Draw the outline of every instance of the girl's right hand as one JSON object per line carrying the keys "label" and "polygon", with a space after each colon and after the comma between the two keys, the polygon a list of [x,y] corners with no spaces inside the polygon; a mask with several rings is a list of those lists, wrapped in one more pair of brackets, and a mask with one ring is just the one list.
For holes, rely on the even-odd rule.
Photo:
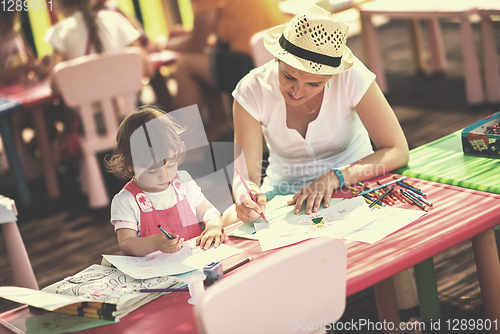
{"label": "girl's right hand", "polygon": [[266,195],[262,193],[253,194],[257,202],[257,203],[252,200],[250,196],[247,196],[245,200],[240,203],[236,203],[236,208],[237,218],[245,223],[252,222],[261,217],[260,214],[261,212],[265,212],[265,208],[267,199],[266,200]]}
{"label": "girl's right hand", "polygon": [[164,233],[159,233],[154,236],[155,238],[154,240],[156,248],[164,253],[174,253],[178,251],[182,248],[182,243],[183,245],[184,238],[179,238],[179,235],[171,232],[169,234],[173,237],[175,238],[173,239],[168,239]]}

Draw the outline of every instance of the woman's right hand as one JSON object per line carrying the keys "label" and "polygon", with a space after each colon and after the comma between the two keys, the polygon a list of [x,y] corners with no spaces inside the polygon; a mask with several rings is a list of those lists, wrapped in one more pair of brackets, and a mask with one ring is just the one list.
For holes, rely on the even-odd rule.
{"label": "woman's right hand", "polygon": [[253,194],[257,202],[253,201],[249,195],[242,202],[236,203],[236,208],[237,218],[245,223],[252,222],[261,217],[260,213],[265,211],[266,201],[266,195],[262,193],[256,193],[258,194]]}
{"label": "woman's right hand", "polygon": [[174,253],[178,251],[182,248],[182,243],[183,245],[184,238],[179,238],[179,235],[171,232],[169,233],[173,238],[174,236],[174,239],[170,239],[163,233],[159,233],[155,235],[154,236],[154,241],[156,248],[164,253]]}

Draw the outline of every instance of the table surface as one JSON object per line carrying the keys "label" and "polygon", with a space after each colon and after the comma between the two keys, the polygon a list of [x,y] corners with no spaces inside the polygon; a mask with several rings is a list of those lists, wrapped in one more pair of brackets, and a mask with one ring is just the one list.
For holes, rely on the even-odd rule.
{"label": "table surface", "polygon": [[403,175],[467,188],[500,194],[500,158],[492,158],[473,155],[464,155],[462,150],[461,135],[461,131],[457,131],[449,135],[414,149],[410,151],[410,162],[407,167],[400,169],[395,172]]}
{"label": "table surface", "polygon": [[0,111],[3,116],[3,111],[11,111],[15,109],[19,106],[26,108],[30,108],[30,107],[48,102],[53,98],[53,93],[48,80],[42,80],[44,81],[37,82],[21,83],[14,85],[0,88]]}
{"label": "table surface", "polygon": [[[422,189],[427,195],[427,199],[434,204],[427,214],[400,230],[373,244],[350,241],[346,240],[347,252],[347,296],[351,295],[375,284],[491,228],[500,222],[500,195],[494,194],[423,180],[407,178],[416,186]],[[188,293],[172,293],[161,297],[126,316],[118,323],[85,331],[81,333],[103,333],[112,328],[114,333],[164,333],[164,324],[169,324],[172,333],[197,333],[192,306],[187,303]],[[224,266],[228,267],[250,256],[254,258],[250,263],[238,269],[251,267],[253,263],[273,251],[261,252],[257,241],[229,237],[226,243],[241,248],[245,251],[224,261]],[[22,328],[26,317],[38,314],[30,312],[25,308],[20,310],[3,313],[0,318]],[[368,184],[372,185],[376,181],[386,182],[393,179],[391,174],[371,180]],[[408,204],[396,204],[400,207],[419,210]],[[6,329],[0,326],[0,333],[7,333]],[[335,197],[343,197],[342,193],[336,192]]]}
{"label": "table surface", "polygon": [[394,16],[405,15],[405,13],[411,13],[413,16],[417,14],[427,15],[441,17],[445,16],[466,15],[476,12],[478,3],[467,0],[426,0],[412,1],[390,0],[378,0],[365,3],[360,6],[360,11],[373,14],[381,14]]}

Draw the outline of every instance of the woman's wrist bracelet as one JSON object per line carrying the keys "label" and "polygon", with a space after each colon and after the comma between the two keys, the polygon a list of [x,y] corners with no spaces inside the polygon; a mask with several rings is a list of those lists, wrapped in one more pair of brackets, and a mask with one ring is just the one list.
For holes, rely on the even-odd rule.
{"label": "woman's wrist bracelet", "polygon": [[332,169],[332,170],[337,176],[339,180],[339,188],[343,187],[345,183],[345,180],[342,173],[339,169],[335,168]]}

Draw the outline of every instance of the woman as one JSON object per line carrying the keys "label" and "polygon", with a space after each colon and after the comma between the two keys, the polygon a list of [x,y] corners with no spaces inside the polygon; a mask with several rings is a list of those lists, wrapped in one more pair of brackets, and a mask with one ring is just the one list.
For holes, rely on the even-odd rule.
{"label": "woman", "polygon": [[[281,12],[275,0],[193,0],[194,21],[192,30],[184,33],[177,32],[177,36],[170,38],[165,48],[180,53],[175,74],[178,86],[178,91],[176,100],[178,109],[195,104],[201,109],[204,105],[208,109],[209,120],[207,135],[209,141],[214,141],[232,130],[232,122],[225,114],[223,104],[220,98],[220,91],[231,93],[239,81],[254,67],[251,55],[250,38],[257,32],[288,22],[286,16]],[[215,46],[210,44],[211,36],[215,36],[217,40]]]}
{"label": "woman", "polygon": [[[246,167],[237,161],[241,169],[247,168],[250,188],[255,196],[257,203],[252,201],[237,181],[233,184],[234,194],[237,200],[236,209],[228,209],[225,214],[225,223],[229,224],[237,220],[251,222],[260,217],[260,212],[265,210],[265,202],[277,194],[295,194],[289,204],[295,204],[295,213],[299,212],[305,203],[307,215],[318,211],[321,203],[328,207],[332,191],[346,184],[351,184],[375,177],[408,164],[409,154],[406,139],[395,115],[375,81],[375,76],[352,53],[346,45],[348,24],[317,6],[313,6],[306,13],[296,15],[289,24],[273,28],[268,33],[263,43],[276,59],[252,71],[241,80],[233,93],[234,99],[233,114],[235,130],[235,143],[241,146],[246,160]],[[270,151],[269,164],[262,187],[260,185],[262,161],[262,134],[265,138]],[[370,139],[377,148],[373,151]]]}

